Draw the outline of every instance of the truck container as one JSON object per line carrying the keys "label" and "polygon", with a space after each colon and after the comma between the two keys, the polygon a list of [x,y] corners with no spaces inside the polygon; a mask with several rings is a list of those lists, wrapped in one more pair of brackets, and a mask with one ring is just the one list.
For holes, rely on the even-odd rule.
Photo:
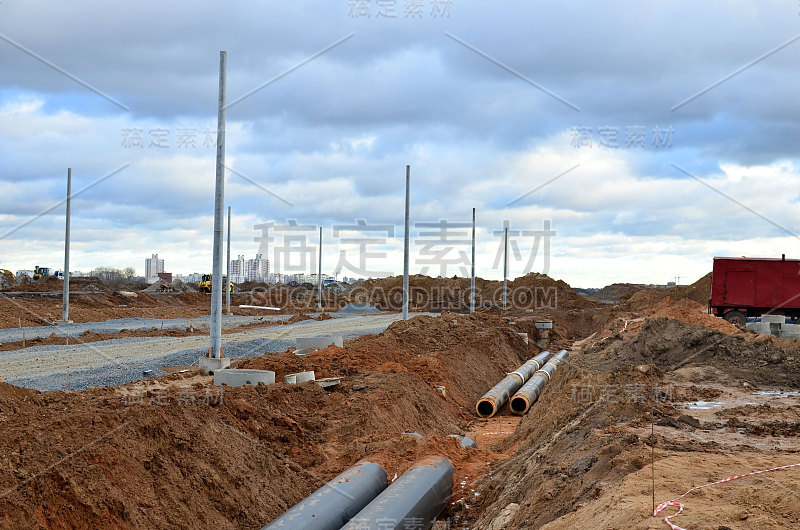
{"label": "truck container", "polygon": [[724,318],[730,322],[739,325],[744,325],[748,317],[757,317],[767,313],[787,316],[797,319],[800,315],[800,259],[786,259],[784,254],[781,258],[751,258],[715,257],[713,263],[709,311],[713,314]]}

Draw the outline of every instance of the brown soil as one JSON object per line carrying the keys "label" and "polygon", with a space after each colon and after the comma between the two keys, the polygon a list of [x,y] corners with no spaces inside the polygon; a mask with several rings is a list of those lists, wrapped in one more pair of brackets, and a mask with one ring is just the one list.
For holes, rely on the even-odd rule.
{"label": "brown soil", "polygon": [[[800,397],[755,393],[762,389],[796,389],[800,384],[800,349],[794,341],[751,334],[704,313],[699,287],[686,286],[632,310],[631,305],[526,311],[519,307],[504,315],[493,309],[468,316],[445,312],[437,317],[420,316],[393,324],[382,334],[346,341],[344,349],[332,346],[301,357],[288,352],[234,361],[234,366],[275,370],[278,382],[288,373],[314,369],[317,378],[340,376],[342,384],[326,392],[314,383],[234,388],[210,386],[211,379],[195,372],[171,374],[118,387],[71,393],[37,392],[0,384],[0,490],[0,527],[190,527],[259,528],[341,471],[364,459],[379,462],[393,478],[426,456],[446,455],[456,467],[453,496],[442,517],[450,528],[668,528],[652,515],[651,460],[654,465],[656,502],[668,500],[697,485],[740,473],[797,462],[800,431]],[[729,482],[686,497],[686,512],[674,521],[689,528],[797,528],[800,524],[799,477],[795,470]],[[570,362],[560,366],[532,409],[523,418],[511,417],[506,409],[490,420],[475,418],[474,402],[509,371],[537,353],[535,320],[553,319],[550,349],[570,348]],[[464,449],[449,434],[470,434],[478,441],[479,449]],[[691,408],[697,400],[719,402],[710,410]],[[423,439],[401,434],[404,430],[419,433]],[[529,333],[528,346],[517,333]]]}
{"label": "brown soil", "polygon": [[684,299],[688,299],[698,303],[706,307],[710,299],[711,289],[711,273],[709,273],[690,285],[684,286],[679,286],[663,289],[646,289],[635,291],[627,295],[623,295],[620,300],[620,307],[625,310],[634,311],[638,311],[645,310],[655,305],[662,300],[667,297],[674,301]]}

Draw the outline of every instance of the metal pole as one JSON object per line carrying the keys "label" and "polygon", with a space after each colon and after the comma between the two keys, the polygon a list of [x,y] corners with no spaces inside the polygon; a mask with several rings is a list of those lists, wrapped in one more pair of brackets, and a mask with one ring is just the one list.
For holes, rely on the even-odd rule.
{"label": "metal pole", "polygon": [[472,226],[472,240],[471,263],[471,273],[470,296],[470,314],[474,313],[475,307],[475,249],[476,227],[476,209],[473,207]]}
{"label": "metal pole", "polygon": [[507,302],[507,280],[508,258],[508,227],[504,227],[504,262],[503,285],[503,291],[502,308],[504,312],[506,310]]}
{"label": "metal pole", "polygon": [[410,241],[409,236],[409,226],[410,188],[410,165],[406,165],[405,210],[404,250],[404,267],[403,286],[402,309],[402,316],[403,320],[408,320],[409,292],[409,245]]}
{"label": "metal pole", "polygon": [[65,246],[63,291],[62,314],[62,321],[69,322],[69,276],[70,230],[71,206],[71,168],[68,168],[66,210]]}
{"label": "metal pole", "polygon": [[229,205],[228,209],[227,230],[227,248],[226,271],[226,276],[227,280],[225,285],[226,291],[226,314],[231,315],[230,302],[230,291],[232,280],[231,282],[230,267],[230,249],[231,241],[230,243],[231,233],[231,208]]}
{"label": "metal pole", "polygon": [[220,61],[217,140],[215,200],[214,227],[212,284],[210,336],[210,357],[217,358],[222,358],[221,334],[222,296],[222,228],[224,197],[225,132],[226,69],[227,57],[227,51],[220,51]]}
{"label": "metal pole", "polygon": [[322,239],[323,233],[323,229],[324,228],[320,227],[319,232],[319,240],[318,279],[318,308],[322,311],[322,278],[321,274],[322,262],[322,247],[323,243]]}

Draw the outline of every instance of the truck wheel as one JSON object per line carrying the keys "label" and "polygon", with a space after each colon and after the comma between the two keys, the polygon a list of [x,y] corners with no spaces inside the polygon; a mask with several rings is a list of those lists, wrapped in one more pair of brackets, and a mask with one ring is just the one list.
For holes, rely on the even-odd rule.
{"label": "truck wheel", "polygon": [[730,311],[725,314],[723,318],[732,324],[742,327],[744,327],[746,323],[746,317],[742,312],[738,311]]}

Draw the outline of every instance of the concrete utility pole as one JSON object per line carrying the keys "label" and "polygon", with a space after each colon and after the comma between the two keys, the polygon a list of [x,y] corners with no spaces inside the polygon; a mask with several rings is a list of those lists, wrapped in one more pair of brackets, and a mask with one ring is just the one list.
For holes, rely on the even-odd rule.
{"label": "concrete utility pole", "polygon": [[222,341],[221,336],[222,318],[222,230],[224,199],[225,130],[226,73],[227,51],[220,51],[220,61],[218,111],[215,199],[212,283],[210,335],[210,362],[201,363],[200,369],[209,372],[229,366],[229,360],[222,361]]}
{"label": "concrete utility pole", "polygon": [[471,263],[470,310],[471,315],[475,310],[475,262],[476,228],[476,210],[474,207],[472,213],[472,240]]}
{"label": "concrete utility pole", "polygon": [[69,265],[70,245],[71,196],[71,168],[68,168],[67,181],[66,216],[65,241],[65,246],[63,291],[62,314],[62,323],[70,323],[69,316],[69,282],[70,278],[69,273],[70,269]]}
{"label": "concrete utility pole", "polygon": [[410,226],[409,218],[410,206],[410,165],[406,165],[406,172],[405,205],[405,220],[404,243],[404,268],[403,285],[402,308],[402,316],[403,320],[408,320],[409,293],[409,252],[410,238],[409,234]]}
{"label": "concrete utility pole", "polygon": [[502,308],[505,312],[507,305],[507,280],[508,258],[508,227],[504,227],[504,262],[503,285],[503,291]]}
{"label": "concrete utility pole", "polygon": [[318,307],[321,312],[322,310],[322,278],[321,274],[322,264],[322,247],[323,243],[322,239],[323,235],[323,229],[324,228],[320,227],[319,232],[319,248],[318,271]]}
{"label": "concrete utility pole", "polygon": [[231,208],[229,205],[228,209],[227,230],[227,248],[226,271],[226,277],[227,279],[225,283],[226,293],[226,314],[231,315],[230,300],[231,277],[230,272],[230,249],[231,241],[230,243],[231,233]]}

